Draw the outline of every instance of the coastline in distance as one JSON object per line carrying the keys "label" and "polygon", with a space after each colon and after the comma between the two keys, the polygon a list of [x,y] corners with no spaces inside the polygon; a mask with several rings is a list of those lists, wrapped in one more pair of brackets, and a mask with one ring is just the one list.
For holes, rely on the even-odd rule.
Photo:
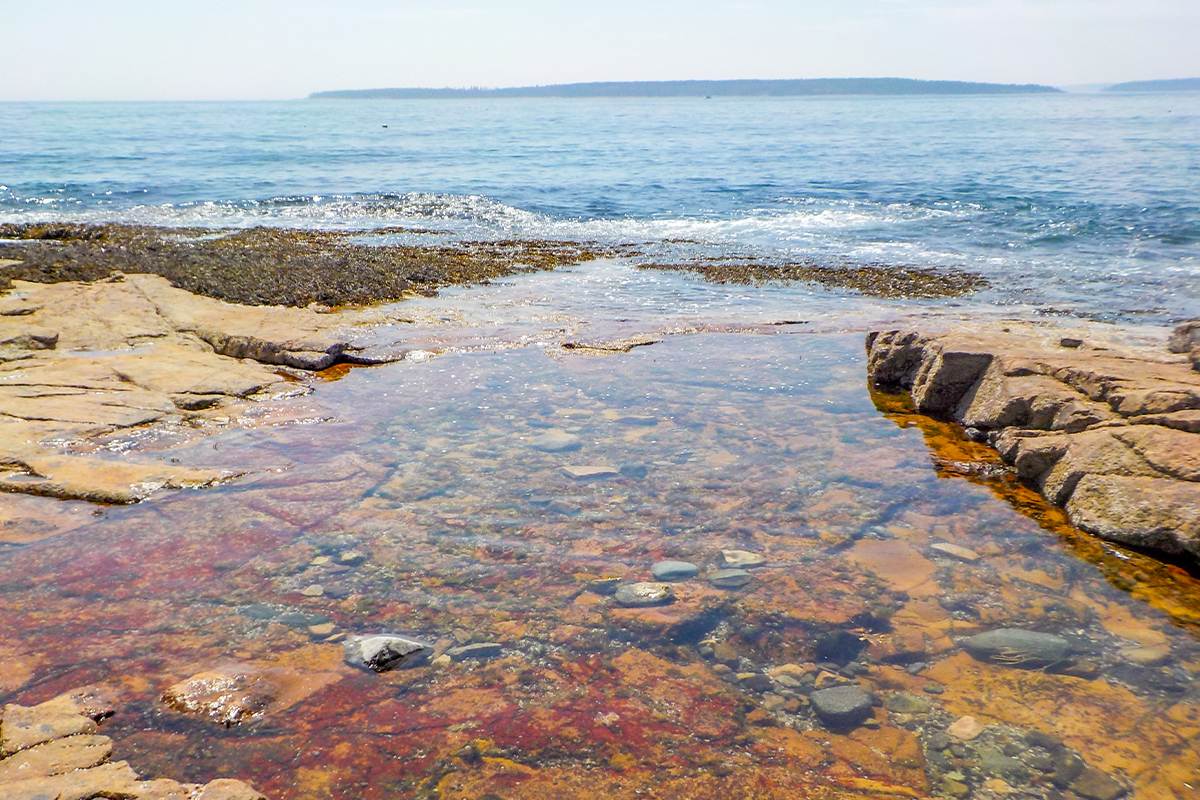
{"label": "coastline in distance", "polygon": [[1004,84],[955,81],[933,81],[897,78],[835,78],[831,79],[767,80],[710,80],[599,82],[504,88],[394,88],[323,91],[310,94],[308,99],[401,99],[575,97],[674,97],[868,95],[965,95],[1054,93],[1062,91],[1053,87],[1034,84]]}

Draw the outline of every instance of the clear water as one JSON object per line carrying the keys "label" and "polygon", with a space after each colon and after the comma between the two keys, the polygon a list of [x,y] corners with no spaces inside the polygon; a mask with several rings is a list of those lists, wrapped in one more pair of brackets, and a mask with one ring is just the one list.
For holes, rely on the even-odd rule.
{"label": "clear water", "polygon": [[974,300],[1030,313],[1070,313],[1159,324],[1200,313],[1200,95],[1154,96],[1057,95],[1018,97],[313,102],[214,104],[0,104],[0,218],[10,220],[74,217],[199,225],[400,226],[444,230],[458,236],[564,237],[641,244],[687,239],[706,252],[750,254],[769,259],[811,258],[823,263],[888,263],[972,269],[992,279],[995,286]]}

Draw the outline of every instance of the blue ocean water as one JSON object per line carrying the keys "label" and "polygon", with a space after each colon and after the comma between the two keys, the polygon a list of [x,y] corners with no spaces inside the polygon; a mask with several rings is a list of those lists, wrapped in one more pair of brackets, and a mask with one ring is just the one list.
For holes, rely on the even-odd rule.
{"label": "blue ocean water", "polygon": [[681,247],[774,260],[809,259],[828,264],[877,263],[966,268],[984,274],[994,285],[970,301],[1033,314],[1062,314],[1158,324],[1200,315],[1200,93],[1164,95],[1048,95],[979,97],[450,100],[155,104],[0,104],[0,220],[124,220],[177,225],[394,226],[442,230],[459,237],[559,237]]}

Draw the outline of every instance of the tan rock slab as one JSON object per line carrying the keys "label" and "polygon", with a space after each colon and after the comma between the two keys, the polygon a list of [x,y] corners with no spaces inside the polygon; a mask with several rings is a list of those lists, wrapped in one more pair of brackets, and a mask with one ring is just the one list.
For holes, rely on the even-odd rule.
{"label": "tan rock slab", "polygon": [[613,477],[620,474],[619,468],[609,465],[570,465],[561,467],[562,473],[576,480],[585,480],[606,477]]}
{"label": "tan rock slab", "polygon": [[880,541],[870,540],[861,540],[847,552],[847,557],[864,568],[874,573],[892,589],[909,592],[927,583],[938,568],[907,543],[895,540]]}
{"label": "tan rock slab", "polygon": [[1081,479],[1066,507],[1073,523],[1085,530],[1111,540],[1159,549],[1171,553],[1189,553],[1200,558],[1200,483],[1170,480],[1161,478],[1104,476],[1089,475]]}
{"label": "tan rock slab", "polygon": [[95,721],[74,711],[64,708],[39,706],[31,707],[9,704],[4,709],[3,719],[0,723],[0,756],[8,756],[53,740],[80,734],[94,734],[98,728]]}
{"label": "tan rock slab", "polygon": [[937,542],[930,545],[931,550],[967,562],[973,562],[977,561],[981,558],[980,554],[969,548],[951,543],[941,542]]}
{"label": "tan rock slab", "polygon": [[66,738],[47,742],[18,752],[0,762],[0,786],[19,780],[53,776],[75,770],[93,767],[108,761],[112,751],[112,742],[108,737],[95,735],[73,735]]}
{"label": "tan rock slab", "polygon": [[136,773],[126,762],[122,761],[49,777],[35,778],[13,782],[2,787],[4,800],[89,800],[102,797],[117,798],[137,798],[131,787],[139,781]]}

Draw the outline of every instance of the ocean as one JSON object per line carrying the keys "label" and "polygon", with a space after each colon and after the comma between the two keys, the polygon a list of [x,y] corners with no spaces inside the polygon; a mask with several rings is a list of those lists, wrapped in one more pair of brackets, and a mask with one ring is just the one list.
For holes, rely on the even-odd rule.
{"label": "ocean", "polygon": [[[408,227],[460,238],[559,238],[665,247],[676,255],[752,257],[769,263],[802,260],[828,265],[904,265],[977,271],[992,287],[954,305],[1026,316],[1079,316],[1098,320],[1164,325],[1200,312],[1200,93],[1161,95],[1041,95],[953,97],[907,97],[308,101],[260,103],[135,103],[0,104],[0,221],[80,219],[188,226]],[[688,291],[678,280],[660,291]]]}

